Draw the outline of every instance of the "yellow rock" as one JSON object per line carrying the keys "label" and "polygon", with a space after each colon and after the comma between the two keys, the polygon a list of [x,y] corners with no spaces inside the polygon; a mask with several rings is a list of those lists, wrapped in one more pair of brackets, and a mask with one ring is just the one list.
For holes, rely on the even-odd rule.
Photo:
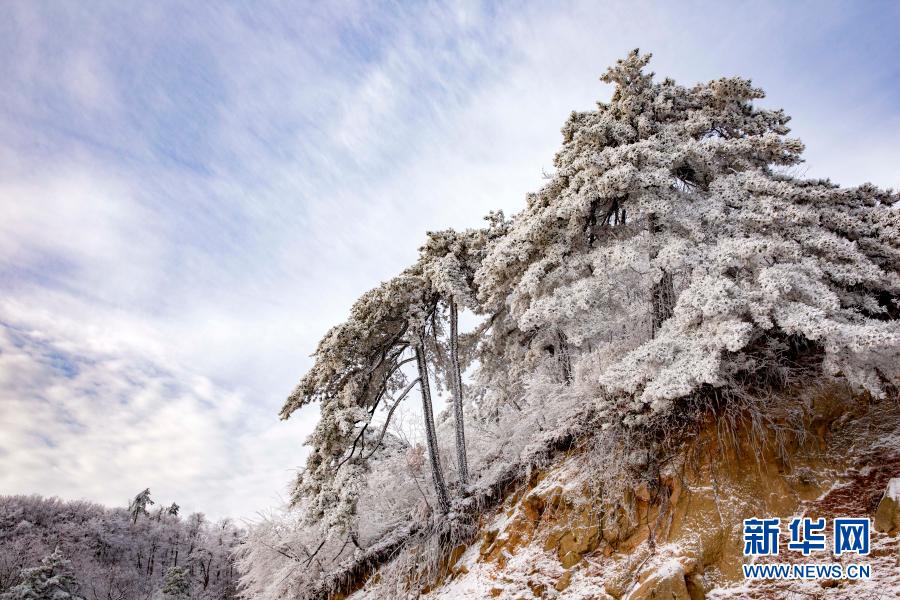
{"label": "yellow rock", "polygon": [[464,553],[466,549],[466,544],[460,544],[453,549],[450,554],[448,563],[452,568],[455,564]]}
{"label": "yellow rock", "polygon": [[532,494],[525,498],[523,502],[523,509],[525,514],[529,521],[536,522],[540,519],[544,511],[546,505],[544,499],[538,495]]}
{"label": "yellow rock", "polygon": [[562,592],[570,586],[572,577],[572,571],[567,569],[563,574],[557,581],[554,587],[557,591]]}
{"label": "yellow rock", "polygon": [[651,498],[650,491],[648,485],[644,482],[635,488],[634,493],[635,497],[640,500],[644,502],[649,502]]}
{"label": "yellow rock", "polygon": [[558,547],[561,539],[565,533],[565,530],[561,529],[555,529],[550,532],[544,544],[543,549],[548,552],[556,550]]}
{"label": "yellow rock", "polygon": [[687,587],[684,570],[678,562],[671,561],[664,564],[661,569],[651,574],[628,596],[628,600],[692,600]]}
{"label": "yellow rock", "polygon": [[534,595],[534,596],[539,597],[543,597],[545,593],[546,589],[546,585],[542,583],[529,581],[528,583],[529,587]]}
{"label": "yellow rock", "polygon": [[878,505],[874,518],[874,526],[876,530],[886,533],[896,533],[900,528],[900,478],[894,478],[889,481],[885,492]]}
{"label": "yellow rock", "polygon": [[569,552],[565,554],[560,556],[560,563],[563,567],[567,569],[573,567],[581,562],[582,558],[581,554],[574,552]]}
{"label": "yellow rock", "polygon": [[557,552],[558,559],[564,568],[569,568],[577,564],[581,561],[581,555],[578,549],[578,543],[572,531],[565,531],[559,540]]}
{"label": "yellow rock", "polygon": [[492,546],[496,539],[500,531],[495,529],[493,530],[485,531],[482,536],[482,543],[480,549],[480,553],[483,557],[491,552]]}
{"label": "yellow rock", "polygon": [[685,579],[686,586],[691,600],[705,600],[706,597],[704,584],[699,574],[695,573],[687,575]]}
{"label": "yellow rock", "polygon": [[555,486],[549,494],[547,498],[547,508],[551,509],[555,511],[565,507],[566,503],[563,490],[561,486]]}

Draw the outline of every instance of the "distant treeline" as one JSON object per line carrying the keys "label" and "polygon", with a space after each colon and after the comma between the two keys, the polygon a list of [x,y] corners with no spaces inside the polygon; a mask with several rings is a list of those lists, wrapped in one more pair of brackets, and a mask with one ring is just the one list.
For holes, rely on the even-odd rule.
{"label": "distant treeline", "polygon": [[231,556],[243,533],[228,520],[211,524],[200,512],[182,518],[177,503],[153,509],[149,489],[136,496],[128,508],[110,508],[84,501],[69,502],[37,496],[0,496],[0,598],[68,597],[92,600],[128,600],[162,598],[228,599],[236,597],[237,576]]}

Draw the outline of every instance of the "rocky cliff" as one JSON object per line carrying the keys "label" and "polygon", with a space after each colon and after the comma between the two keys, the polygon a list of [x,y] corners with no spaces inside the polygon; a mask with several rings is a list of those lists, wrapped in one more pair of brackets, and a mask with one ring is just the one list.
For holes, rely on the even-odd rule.
{"label": "rocky cliff", "polygon": [[[618,598],[639,599],[875,597],[897,597],[900,592],[900,517],[897,507],[900,467],[900,413],[896,399],[878,400],[854,395],[844,388],[797,390],[771,405],[784,407],[784,414],[768,415],[766,427],[752,415],[710,415],[676,432],[649,457],[642,449],[628,455],[622,475],[612,481],[604,470],[604,450],[582,443],[558,458],[546,469],[534,471],[528,480],[506,497],[500,509],[483,517],[476,540],[453,549],[442,577],[424,594],[429,598]],[[797,582],[745,580],[742,519],[772,516],[786,521],[792,517],[873,517],[871,553],[862,561],[856,554],[833,557],[830,551],[806,557],[783,549],[778,557],[766,557],[767,562],[865,562],[871,565],[872,578],[861,581],[835,580]],[[383,597],[384,589],[369,584],[353,597]]]}

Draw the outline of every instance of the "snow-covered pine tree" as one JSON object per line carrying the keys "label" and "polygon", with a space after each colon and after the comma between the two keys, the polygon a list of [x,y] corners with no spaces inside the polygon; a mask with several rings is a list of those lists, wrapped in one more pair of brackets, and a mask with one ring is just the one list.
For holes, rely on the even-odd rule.
{"label": "snow-covered pine tree", "polygon": [[517,397],[534,378],[567,378],[567,362],[586,381],[599,381],[612,400],[606,409],[634,424],[670,409],[673,401],[705,388],[724,388],[731,382],[779,378],[779,360],[801,344],[819,358],[815,368],[877,395],[896,383],[900,369],[899,305],[900,221],[895,194],[867,185],[847,189],[825,181],[800,180],[789,173],[801,160],[802,143],[787,136],[789,118],[780,110],[767,110],[753,104],[765,95],[748,80],[727,77],[686,89],[669,79],[657,82],[644,69],[650,57],[635,50],[601,78],[617,86],[611,101],[593,111],[573,113],[562,130],[564,143],[555,160],[556,170],[489,253],[475,278],[482,304],[493,316],[494,326],[482,345],[480,380],[496,402]]}
{"label": "snow-covered pine tree", "polygon": [[426,243],[420,250],[419,265],[430,287],[446,307],[449,331],[446,345],[435,343],[437,374],[442,376],[452,393],[454,414],[456,451],[459,480],[464,485],[468,484],[469,477],[465,438],[463,385],[462,380],[463,363],[468,364],[472,357],[470,350],[464,360],[460,356],[460,335],[458,329],[458,312],[460,308],[469,309],[476,313],[482,312],[478,301],[474,278],[491,243],[506,232],[506,222],[502,212],[492,212],[486,218],[489,226],[479,229],[470,229],[460,232],[451,229],[428,233]]}
{"label": "snow-covered pine tree", "polygon": [[151,498],[150,490],[147,488],[138,494],[129,504],[129,512],[132,516],[132,521],[135,525],[140,515],[149,516],[149,513],[147,507],[156,503]]}
{"label": "snow-covered pine tree", "polygon": [[[437,302],[418,267],[413,267],[363,295],[354,305],[347,321],[331,329],[319,343],[314,364],[289,397],[281,412],[282,418],[287,418],[298,408],[316,401],[321,402],[321,418],[306,443],[312,448],[305,468],[298,476],[293,495],[294,504],[303,504],[308,518],[340,531],[351,529],[367,462],[384,437],[368,430],[376,411],[383,403],[389,403],[388,422],[396,407],[415,385],[419,385],[422,397],[432,474],[439,505],[445,513],[449,505],[449,496],[442,473],[431,410],[431,400],[427,363],[434,352],[429,340],[437,338],[437,320],[433,318]],[[402,367],[411,362],[416,362],[418,377],[410,382]]]}
{"label": "snow-covered pine tree", "polygon": [[[352,307],[349,319],[329,331],[320,342],[315,355],[315,363],[288,398],[280,414],[285,419],[302,406],[315,402],[321,402],[321,418],[306,444],[312,447],[305,469],[298,475],[292,498],[294,505],[303,504],[308,519],[342,531],[351,529],[368,460],[378,450],[395,409],[416,384],[421,391],[424,427],[437,504],[442,513],[449,512],[450,498],[440,459],[432,408],[431,379],[451,390],[456,420],[456,447],[459,478],[464,485],[468,478],[463,417],[463,389],[461,374],[463,366],[457,320],[460,307],[481,312],[474,283],[475,274],[490,244],[507,230],[502,211],[486,216],[487,227],[456,232],[452,230],[429,233],[416,264],[362,296]],[[380,435],[369,429],[378,407],[389,408]],[[414,361],[418,376],[410,381],[402,367]]]}
{"label": "snow-covered pine tree", "polygon": [[72,573],[71,562],[63,557],[59,549],[55,549],[53,553],[43,559],[39,566],[25,569],[20,573],[21,583],[0,595],[0,600],[84,600],[78,593],[78,585]]}
{"label": "snow-covered pine tree", "polygon": [[164,598],[169,599],[181,599],[190,597],[190,574],[186,568],[177,566],[172,566],[165,572],[164,584],[161,592]]}

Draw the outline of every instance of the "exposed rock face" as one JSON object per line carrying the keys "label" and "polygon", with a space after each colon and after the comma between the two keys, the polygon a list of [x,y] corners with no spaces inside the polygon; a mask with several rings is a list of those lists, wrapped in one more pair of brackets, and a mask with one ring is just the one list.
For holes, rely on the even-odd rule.
{"label": "exposed rock face", "polygon": [[[874,576],[869,582],[827,581],[828,597],[853,596],[867,590],[900,588],[900,538],[878,533],[898,531],[897,491],[900,472],[900,418],[893,399],[881,403],[831,391],[803,399],[810,409],[801,427],[777,432],[754,432],[749,422],[737,422],[729,429],[712,418],[658,466],[655,474],[626,489],[615,504],[593,487],[587,449],[532,477],[529,485],[508,499],[501,512],[486,522],[480,542],[453,557],[466,572],[449,577],[425,597],[438,598],[476,598],[489,596],[501,598],[604,598],[697,600],[706,597],[778,598],[794,588],[819,597],[827,590],[819,583],[747,582],[743,577],[742,519],[766,516],[854,517],[870,516],[875,522],[870,556]],[[816,559],[784,551],[770,562],[809,562]],[[819,561],[842,561],[828,553]]]}
{"label": "exposed rock face", "polygon": [[681,564],[676,561],[671,561],[662,566],[648,577],[628,596],[629,600],[691,600],[686,581],[686,574]]}

